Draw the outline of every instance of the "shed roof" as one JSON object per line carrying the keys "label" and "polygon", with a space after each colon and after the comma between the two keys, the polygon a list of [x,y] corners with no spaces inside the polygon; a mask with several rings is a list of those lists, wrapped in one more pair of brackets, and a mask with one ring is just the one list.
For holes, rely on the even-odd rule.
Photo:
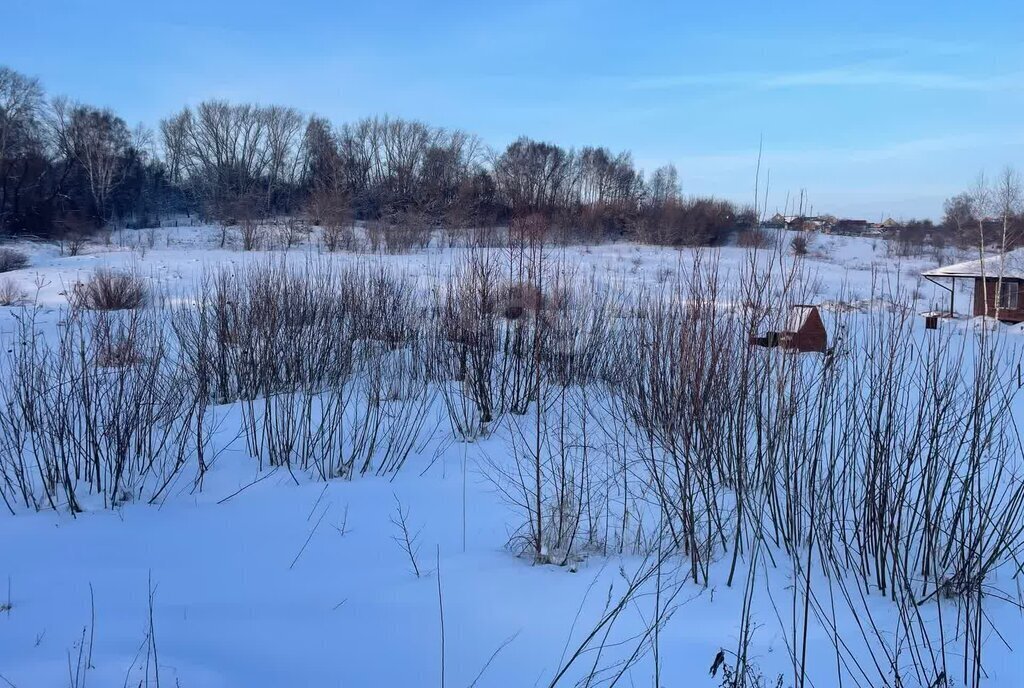
{"label": "shed roof", "polygon": [[1017,279],[1024,279],[1024,249],[1017,249],[1001,254],[990,255],[978,260],[967,261],[951,265],[936,268],[921,273],[926,277],[1001,277]]}
{"label": "shed roof", "polygon": [[787,331],[799,331],[805,325],[812,314],[816,311],[816,307],[812,305],[793,305],[787,319]]}

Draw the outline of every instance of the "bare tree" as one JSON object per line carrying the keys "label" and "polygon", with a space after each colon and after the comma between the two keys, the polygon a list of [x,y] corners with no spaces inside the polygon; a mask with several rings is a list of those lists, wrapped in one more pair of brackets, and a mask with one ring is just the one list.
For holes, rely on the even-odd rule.
{"label": "bare tree", "polygon": [[90,197],[94,205],[94,215],[98,224],[103,224],[110,220],[111,208],[111,197],[123,180],[126,174],[125,155],[131,143],[131,135],[124,121],[108,110],[100,110],[72,103],[65,99],[59,98],[53,101],[51,108],[51,120],[56,143],[62,155],[76,163],[78,168],[82,170]]}
{"label": "bare tree", "polygon": [[25,130],[31,126],[39,115],[42,103],[43,92],[38,80],[23,75],[9,68],[0,66],[0,161],[5,160],[18,139],[25,135]]}
{"label": "bare tree", "polygon": [[972,194],[965,192],[948,199],[944,202],[944,211],[943,224],[949,229],[955,230],[958,241],[963,241],[967,233],[976,221],[976,213],[975,200]]}
{"label": "bare tree", "polygon": [[188,130],[191,122],[191,113],[187,110],[169,118],[161,120],[160,125],[161,141],[164,160],[170,181],[176,184],[182,181],[186,163]]}
{"label": "bare tree", "polygon": [[268,210],[272,207],[275,192],[279,191],[281,186],[292,186],[298,182],[301,160],[298,154],[301,133],[306,120],[296,109],[277,106],[271,106],[263,110],[263,116],[266,120],[267,142],[269,159],[267,170],[266,206]]}

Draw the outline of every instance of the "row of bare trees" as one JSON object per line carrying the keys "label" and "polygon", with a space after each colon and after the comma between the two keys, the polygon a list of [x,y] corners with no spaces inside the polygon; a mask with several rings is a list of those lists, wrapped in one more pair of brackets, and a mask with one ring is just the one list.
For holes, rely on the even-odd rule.
{"label": "row of bare trees", "polygon": [[1015,249],[1024,241],[1024,185],[1018,172],[1012,167],[1006,167],[994,178],[981,174],[977,178],[971,188],[948,199],[944,205],[943,230],[954,241],[969,248],[983,248],[998,246],[1003,251]]}
{"label": "row of bare trees", "polygon": [[718,242],[738,224],[751,224],[754,217],[723,201],[683,198],[674,167],[659,168],[647,180],[627,152],[614,153],[603,146],[574,149],[521,137],[500,151],[491,150],[475,135],[394,117],[371,117],[337,126],[320,116],[307,116],[290,107],[207,101],[185,108],[161,121],[156,134],[140,125],[133,130],[112,111],[57,98],[48,100],[38,81],[7,68],[0,68],[0,229],[1,233],[47,236],[86,232],[115,223],[146,227],[185,213],[229,224],[259,221],[272,216],[305,214],[320,225],[347,228],[355,219],[380,221],[384,227],[492,227],[505,225],[513,218],[540,212],[574,238],[592,240],[626,236],[668,244],[705,244]]}
{"label": "row of bare trees", "polygon": [[156,211],[157,197],[171,193],[153,149],[152,134],[140,126],[133,130],[112,111],[72,102],[65,98],[47,99],[39,82],[5,67],[0,67],[0,232],[43,235],[87,233],[120,218],[150,216]]}
{"label": "row of bare trees", "polygon": [[292,198],[301,176],[300,144],[306,120],[297,110],[276,106],[235,105],[222,101],[205,101],[193,109],[188,107],[160,123],[160,130],[168,176],[172,183],[184,185],[200,205],[220,219],[229,219],[237,210],[232,205],[245,198],[255,206],[252,210],[289,212]]}

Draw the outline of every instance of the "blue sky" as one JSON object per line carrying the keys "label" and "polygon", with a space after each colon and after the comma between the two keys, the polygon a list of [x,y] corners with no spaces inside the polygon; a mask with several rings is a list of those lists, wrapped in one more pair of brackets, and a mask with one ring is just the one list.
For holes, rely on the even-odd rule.
{"label": "blue sky", "polygon": [[108,1],[3,0],[0,63],[41,78],[49,92],[116,109],[128,122],[153,125],[180,106],[213,97],[289,105],[339,122],[373,114],[393,114],[475,132],[497,148],[522,134],[572,147],[593,144],[631,150],[644,170],[675,161],[685,191],[751,202],[758,145],[763,138],[763,170],[771,170],[770,207],[774,211],[805,189],[816,211],[852,216],[940,216],[943,199],[970,184],[981,169],[993,174],[1009,163],[1024,169],[1024,4],[1016,0],[818,3],[666,0],[634,2],[559,0],[552,2],[337,2],[228,0]]}

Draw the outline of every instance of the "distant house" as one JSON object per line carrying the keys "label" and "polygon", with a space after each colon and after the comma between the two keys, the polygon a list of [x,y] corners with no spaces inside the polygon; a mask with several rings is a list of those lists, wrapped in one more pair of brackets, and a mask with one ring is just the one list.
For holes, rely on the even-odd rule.
{"label": "distant house", "polygon": [[[1024,322],[1024,300],[1021,293],[1024,282],[1024,249],[1017,249],[1012,251],[934,269],[923,273],[924,277],[950,291],[950,315],[953,315],[953,294],[957,278],[973,280],[974,287],[972,312],[974,316],[987,316],[1014,323]],[[948,287],[936,280],[949,279],[951,283]]]}
{"label": "distant house", "polygon": [[836,221],[835,217],[828,215],[816,216],[794,215],[785,215],[781,213],[777,213],[761,223],[761,228],[786,229],[800,231],[812,231],[827,232],[831,231]]}
{"label": "distant house", "polygon": [[891,230],[900,228],[903,224],[890,217],[880,223],[880,228],[884,230]]}
{"label": "distant house", "polygon": [[836,221],[833,227],[833,232],[838,234],[857,235],[862,235],[867,232],[871,225],[867,220],[853,219],[841,219]]}
{"label": "distant house", "polygon": [[765,220],[760,224],[764,228],[780,229],[789,228],[791,223],[797,216],[787,215],[778,212],[771,217]]}
{"label": "distant house", "polygon": [[827,218],[814,216],[797,216],[787,220],[787,227],[794,230],[813,231],[820,231],[826,229],[829,223]]}

